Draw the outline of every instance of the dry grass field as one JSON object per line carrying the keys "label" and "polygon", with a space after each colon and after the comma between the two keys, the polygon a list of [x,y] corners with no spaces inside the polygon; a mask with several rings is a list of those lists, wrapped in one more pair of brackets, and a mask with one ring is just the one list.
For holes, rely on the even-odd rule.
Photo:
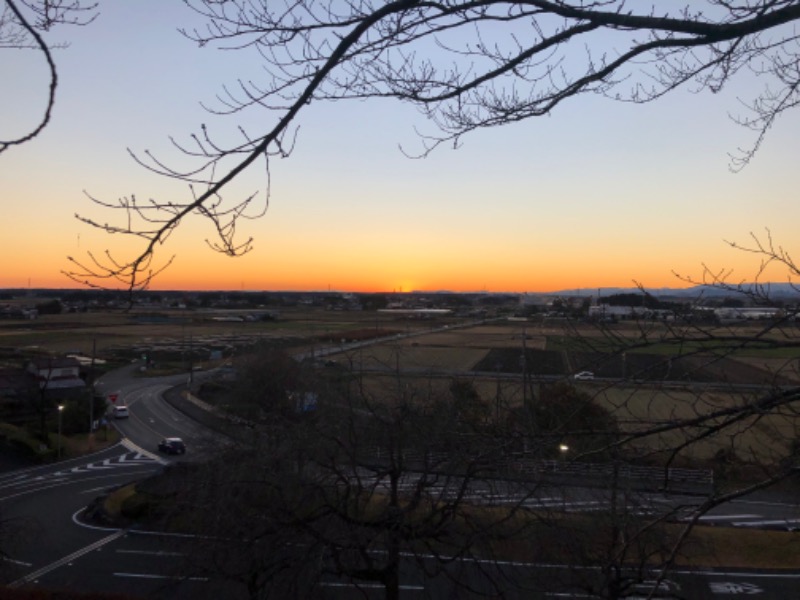
{"label": "dry grass field", "polygon": [[[634,387],[618,387],[590,389],[595,386],[584,384],[584,388],[591,392],[596,402],[610,410],[616,417],[623,431],[636,432],[659,425],[691,420],[701,415],[741,405],[752,394],[677,389]],[[683,459],[708,463],[722,452],[746,463],[769,465],[780,456],[785,456],[800,433],[798,415],[783,413],[755,414],[725,428],[724,433],[709,436],[690,446],[682,453]],[[641,450],[679,447],[690,435],[699,436],[705,429],[686,426],[645,438],[638,444]]]}
{"label": "dry grass field", "polygon": [[[362,351],[355,351],[361,355],[356,357],[354,364],[363,364],[366,369],[371,366],[383,366],[395,369],[414,371],[463,371],[468,373],[492,349],[515,347],[521,348],[524,329],[518,322],[506,322],[506,324],[488,324],[437,330],[427,333],[423,330],[414,336],[390,340],[384,343],[378,343]],[[545,348],[547,339],[545,334],[533,335],[527,332],[525,342],[528,349]]]}
{"label": "dry grass field", "polygon": [[244,346],[260,341],[283,341],[295,345],[325,345],[325,339],[339,339],[346,336],[348,331],[369,328],[413,331],[421,325],[417,323],[404,324],[370,313],[330,311],[307,309],[285,309],[280,311],[275,320],[232,320],[241,317],[262,314],[267,311],[232,310],[228,311],[161,309],[148,311],[144,310],[100,312],[54,315],[43,315],[34,320],[0,320],[0,348],[44,351],[57,354],[70,353],[91,354],[93,346],[100,357],[126,349],[130,350],[144,347],[194,344]]}
{"label": "dry grass field", "polygon": [[[521,373],[517,366],[523,348],[535,352],[562,346],[568,333],[558,323],[534,324],[511,320],[461,326],[451,317],[430,320],[412,319],[372,312],[327,311],[310,308],[281,309],[275,321],[223,320],[219,319],[248,315],[248,311],[210,311],[169,310],[47,315],[33,321],[0,321],[0,347],[15,360],[22,354],[37,350],[58,353],[77,352],[90,355],[94,344],[98,358],[113,355],[135,356],[148,349],[181,354],[190,346],[194,352],[209,352],[213,348],[226,348],[237,356],[257,342],[281,344],[292,352],[326,347],[338,364],[366,371],[365,388],[376,394],[390,394],[398,373],[421,390],[443,392],[454,377],[469,378],[489,405],[522,401]],[[583,382],[578,385],[615,415],[623,430],[632,431],[652,425],[690,419],[702,413],[742,403],[747,396],[719,389],[705,390],[636,385],[609,385],[598,382]],[[764,462],[798,436],[794,415],[761,415],[738,423],[724,436],[716,436],[692,447],[693,459],[710,460],[721,451],[734,453],[744,461]],[[797,358],[755,352],[738,356],[726,369],[736,373],[776,372],[797,378]],[[506,352],[516,372],[499,372],[494,376],[478,375],[473,369],[492,352]],[[391,336],[363,348],[335,352],[354,335],[368,336],[370,331]],[[645,440],[649,447],[673,447],[684,439],[688,431],[678,429]],[[596,329],[587,326],[579,333],[589,338],[600,335]],[[637,330],[621,325],[615,333],[632,336]],[[572,366],[567,362],[561,375],[566,379]]]}
{"label": "dry grass field", "polygon": [[[356,369],[362,367],[368,372],[363,385],[371,394],[390,397],[398,392],[397,373],[403,373],[403,382],[428,394],[444,394],[452,378],[469,378],[489,406],[520,403],[523,399],[521,374],[501,373],[492,377],[472,370],[491,351],[505,350],[515,356],[521,355],[523,333],[527,350],[546,348],[549,337],[565,335],[552,327],[544,334],[531,327],[523,329],[517,321],[504,324],[491,324],[440,331],[394,340],[351,352],[345,359]],[[716,381],[737,384],[751,383],[751,377],[769,381],[778,370],[784,377],[798,361],[790,357],[759,356],[757,352],[753,356],[743,355],[725,359],[717,370],[705,370],[701,383],[670,386],[612,381],[576,382],[577,386],[614,415],[623,431],[635,432],[656,426],[694,419],[701,415],[741,405],[768,390],[705,384]],[[711,464],[722,455],[746,463],[768,465],[787,452],[800,433],[797,415],[782,413],[750,416],[726,428],[724,434],[708,436],[681,453],[681,463]],[[679,447],[691,435],[702,434],[701,430],[686,427],[646,437],[637,443],[639,453]],[[560,373],[566,381],[571,371],[564,371]],[[374,369],[384,369],[384,374],[376,374]],[[586,328],[587,336],[595,331]]]}

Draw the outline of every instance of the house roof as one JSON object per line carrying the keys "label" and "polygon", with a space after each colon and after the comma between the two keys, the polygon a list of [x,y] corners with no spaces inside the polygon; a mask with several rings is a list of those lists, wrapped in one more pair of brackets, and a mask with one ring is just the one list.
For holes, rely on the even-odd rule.
{"label": "house roof", "polygon": [[82,379],[75,377],[70,378],[63,378],[50,380],[45,384],[48,390],[57,389],[71,389],[85,387],[85,383]]}
{"label": "house roof", "polygon": [[38,369],[41,370],[45,369],[64,368],[74,367],[75,368],[79,368],[80,364],[78,360],[72,357],[39,357],[31,359],[30,363]]}

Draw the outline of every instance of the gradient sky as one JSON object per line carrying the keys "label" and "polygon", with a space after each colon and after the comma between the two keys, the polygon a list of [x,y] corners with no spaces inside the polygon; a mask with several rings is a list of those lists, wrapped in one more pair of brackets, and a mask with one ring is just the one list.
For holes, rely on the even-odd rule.
{"label": "gradient sky", "polygon": [[[389,101],[312,104],[300,117],[296,149],[288,159],[272,161],[272,196],[266,217],[240,224],[242,235],[255,237],[253,252],[235,260],[212,252],[203,241],[213,233],[201,220],[186,221],[161,251],[162,259],[176,253],[175,264],[152,285],[155,289],[308,290],[392,291],[429,290],[538,292],[615,286],[682,287],[673,272],[700,277],[704,262],[714,269],[733,269],[735,281],[752,279],[758,265],[757,257],[730,249],[723,240],[747,242],[751,232],[771,231],[774,240],[791,252],[800,212],[795,179],[800,146],[800,111],[782,117],[751,165],[736,175],[729,171],[727,153],[752,143],[752,134],[729,120],[740,108],[737,97],[762,84],[749,75],[723,94],[677,92],[652,105],[636,106],[587,97],[565,104],[548,117],[469,135],[460,149],[441,148],[424,160],[407,159],[397,147],[420,148],[414,129],[431,128],[413,108]],[[184,140],[201,122],[217,128],[231,125],[206,114],[198,102],[211,102],[222,85],[259,72],[254,56],[196,47],[175,31],[192,19],[181,4],[152,0],[103,3],[101,16],[90,27],[56,30],[51,39],[70,41],[70,48],[56,52],[60,81],[53,122],[36,140],[0,155],[0,192],[4,225],[0,243],[0,287],[73,287],[59,271],[70,268],[66,256],[85,257],[86,251],[130,251],[121,238],[91,230],[74,219],[75,212],[109,223],[116,217],[93,206],[82,190],[106,201],[134,193],[140,198],[186,198],[187,186],[149,174],[131,160],[125,148],[170,157],[168,135]],[[34,52],[4,51],[0,67],[0,132],[21,131],[43,104],[46,81],[43,60]],[[239,182],[238,191],[265,190],[264,168],[255,167]],[[787,274],[777,271],[771,279],[785,282]]]}

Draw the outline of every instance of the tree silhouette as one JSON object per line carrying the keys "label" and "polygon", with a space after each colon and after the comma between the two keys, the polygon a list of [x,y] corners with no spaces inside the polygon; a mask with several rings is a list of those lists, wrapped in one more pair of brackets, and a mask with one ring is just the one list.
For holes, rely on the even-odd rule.
{"label": "tree silhouette", "polygon": [[4,0],[0,13],[0,50],[15,51],[26,49],[40,52],[47,64],[49,73],[49,83],[46,95],[47,99],[45,108],[38,122],[24,130],[22,134],[8,137],[0,133],[0,154],[11,147],[23,144],[33,139],[43,131],[50,121],[55,101],[58,82],[58,74],[52,50],[65,47],[65,44],[52,44],[47,42],[42,34],[59,25],[74,25],[83,26],[89,24],[96,16],[97,3],[78,0]]}

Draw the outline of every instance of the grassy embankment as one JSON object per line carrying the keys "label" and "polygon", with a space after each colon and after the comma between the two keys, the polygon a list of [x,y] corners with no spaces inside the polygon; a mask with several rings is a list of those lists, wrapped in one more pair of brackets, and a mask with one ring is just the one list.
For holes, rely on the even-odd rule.
{"label": "grassy embankment", "polygon": [[[0,443],[11,449],[22,461],[39,462],[47,462],[57,460],[59,442],[57,433],[50,433],[48,444],[44,444],[24,428],[5,423],[0,423]],[[96,432],[92,435],[86,433],[71,435],[63,435],[61,439],[61,458],[66,459],[81,456],[102,450],[118,443],[120,438],[119,433],[111,427]]]}

